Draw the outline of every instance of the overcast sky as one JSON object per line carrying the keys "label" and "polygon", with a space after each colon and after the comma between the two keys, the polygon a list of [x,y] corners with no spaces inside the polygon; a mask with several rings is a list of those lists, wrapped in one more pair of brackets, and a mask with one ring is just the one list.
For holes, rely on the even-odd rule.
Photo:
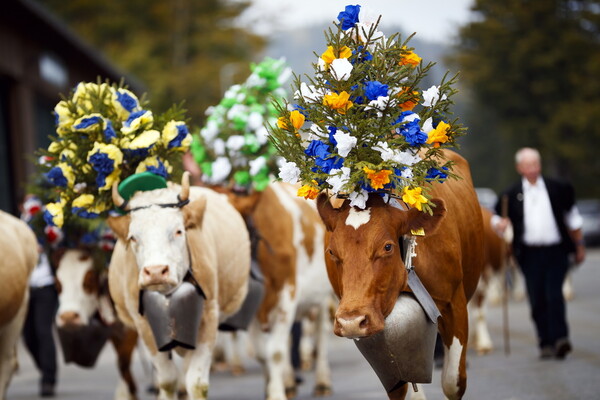
{"label": "overcast sky", "polygon": [[391,32],[385,32],[385,26],[390,25],[399,26],[407,32],[417,32],[417,37],[426,40],[448,43],[457,34],[457,27],[467,22],[471,19],[470,7],[474,0],[363,0],[359,1],[335,0],[252,0],[253,4],[244,16],[243,21],[247,24],[253,26],[260,34],[275,34],[279,30],[290,29],[318,23],[327,23],[337,19],[338,13],[344,9],[346,5],[357,5],[365,6],[382,15],[381,28],[388,36]]}

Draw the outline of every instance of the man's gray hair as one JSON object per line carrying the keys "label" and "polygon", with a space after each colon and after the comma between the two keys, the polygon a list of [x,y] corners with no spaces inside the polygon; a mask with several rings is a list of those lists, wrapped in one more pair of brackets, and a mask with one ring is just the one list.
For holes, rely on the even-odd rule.
{"label": "man's gray hair", "polygon": [[515,156],[515,160],[516,164],[520,164],[524,157],[528,156],[526,155],[531,155],[535,157],[541,162],[541,156],[538,150],[534,148],[528,147],[523,147],[516,152]]}

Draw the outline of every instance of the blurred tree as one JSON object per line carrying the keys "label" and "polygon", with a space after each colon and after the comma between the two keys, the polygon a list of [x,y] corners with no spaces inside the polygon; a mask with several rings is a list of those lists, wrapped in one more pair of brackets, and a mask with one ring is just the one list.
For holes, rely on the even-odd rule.
{"label": "blurred tree", "polygon": [[461,28],[458,46],[450,61],[460,67],[462,81],[473,95],[466,120],[470,128],[466,139],[476,178],[476,185],[485,185],[500,189],[515,178],[513,156],[516,149],[525,145],[539,148],[543,156],[545,172],[570,179],[574,182],[579,196],[600,196],[600,158],[595,147],[600,140],[600,78],[600,0],[476,0],[472,9],[478,18]]}
{"label": "blurred tree", "polygon": [[200,125],[205,117],[204,113],[207,107],[220,101],[225,87],[244,80],[249,74],[249,62],[256,61],[256,55],[261,53],[265,43],[264,39],[234,25],[233,20],[250,5],[249,1],[215,0],[126,0],[89,1],[85,0],[38,0],[63,19],[87,41],[99,49],[116,64],[142,80],[147,87],[149,99],[157,113],[161,113],[172,104],[183,100],[194,125]]}

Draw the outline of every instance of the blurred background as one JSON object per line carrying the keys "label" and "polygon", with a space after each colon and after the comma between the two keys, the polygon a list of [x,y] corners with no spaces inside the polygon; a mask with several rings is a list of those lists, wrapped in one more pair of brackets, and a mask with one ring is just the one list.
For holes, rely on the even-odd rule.
{"label": "blurred background", "polygon": [[[228,86],[241,82],[249,75],[249,63],[261,61],[265,56],[284,57],[297,75],[312,72],[312,64],[325,49],[323,33],[346,5],[347,1],[291,0],[108,0],[91,2],[86,0],[4,0],[0,21],[0,209],[15,213],[18,199],[23,195],[25,182],[33,171],[34,151],[49,144],[48,136],[54,133],[53,105],[81,80],[94,81],[98,78],[119,81],[122,77],[135,93],[147,93],[155,113],[163,112],[170,104],[184,102],[193,129],[203,125],[206,107],[218,103]],[[497,192],[516,179],[513,157],[516,149],[525,145],[540,148],[546,173],[571,180],[587,214],[596,216],[596,229],[600,232],[600,184],[600,157],[595,147],[600,141],[600,0],[441,0],[405,1],[369,0],[357,2],[383,15],[380,29],[389,36],[398,31],[404,38],[416,31],[411,43],[424,62],[438,62],[423,87],[439,83],[445,73],[460,73],[459,93],[455,98],[455,114],[469,130],[460,141],[460,152],[470,160],[475,184],[490,204]]]}

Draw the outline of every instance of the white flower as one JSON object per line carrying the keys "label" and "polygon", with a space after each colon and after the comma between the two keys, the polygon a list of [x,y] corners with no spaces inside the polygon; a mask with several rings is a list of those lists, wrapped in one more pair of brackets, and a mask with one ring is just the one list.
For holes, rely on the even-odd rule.
{"label": "white flower", "polygon": [[285,162],[280,168],[279,177],[285,182],[293,184],[297,184],[300,174],[300,170],[294,162]]}
{"label": "white flower", "polygon": [[320,126],[316,124],[312,124],[310,127],[310,131],[308,134],[308,140],[317,140],[322,139],[328,137],[328,133],[322,130]]}
{"label": "white flower", "polygon": [[357,142],[357,138],[345,132],[337,131],[333,136],[337,143],[338,154],[343,157],[347,157],[349,153],[355,146]]}
{"label": "white flower", "polygon": [[388,96],[379,96],[376,100],[372,100],[365,108],[365,110],[373,109],[377,111],[377,116],[382,118],[383,114],[382,112],[388,107],[392,107],[395,105],[396,101]]}
{"label": "white flower", "polygon": [[295,92],[294,97],[297,101],[301,96],[306,102],[315,102],[320,103],[323,96],[323,94],[318,91],[313,85],[307,85],[306,83],[302,82],[300,86],[300,90]]}
{"label": "white flower", "polygon": [[367,200],[368,200],[368,192],[362,188],[360,192],[354,192],[350,193],[349,197],[350,201],[350,207],[355,206],[361,209],[365,209]]}
{"label": "white flower", "polygon": [[350,172],[351,172],[350,168],[346,167],[342,167],[341,169],[332,169],[330,172],[330,177],[325,181],[331,185],[331,191],[336,194],[340,192],[343,187],[348,183],[350,176]]}
{"label": "white flower", "polygon": [[370,25],[374,24],[378,21],[380,14],[371,8],[367,6],[361,6],[359,13],[358,20],[359,21],[365,24],[369,24]]}
{"label": "white flower", "polygon": [[267,143],[269,134],[268,129],[263,125],[260,126],[260,127],[256,129],[255,134],[256,137],[258,142],[261,146]]}
{"label": "white flower", "polygon": [[326,71],[328,67],[326,62],[320,57],[318,59],[318,66],[320,71]]}
{"label": "white flower", "polygon": [[412,168],[408,167],[407,167],[401,171],[401,177],[411,180],[410,179],[414,178],[413,177],[413,173]]}
{"label": "white flower", "polygon": [[240,117],[246,119],[248,111],[248,107],[242,104],[234,104],[230,109],[227,114],[227,119],[232,120],[237,117]]}
{"label": "white flower", "polygon": [[263,116],[260,113],[256,112],[252,112],[248,117],[247,124],[247,128],[251,131],[255,131],[262,127],[264,120]]}
{"label": "white flower", "polygon": [[204,128],[201,129],[200,133],[206,142],[208,143],[212,142],[219,132],[219,127],[215,120],[209,119],[206,124]]}
{"label": "white flower", "polygon": [[352,64],[348,60],[347,58],[339,58],[334,60],[333,60],[330,66],[332,74],[337,80],[345,81],[349,79],[353,68]]}
{"label": "white flower", "polygon": [[250,167],[249,170],[250,175],[253,176],[257,175],[265,166],[266,168],[266,158],[263,157],[259,157],[255,159],[248,162]]}
{"label": "white flower", "polygon": [[213,144],[213,149],[215,153],[217,156],[224,155],[225,153],[225,142],[220,138],[216,138]]}
{"label": "white flower", "polygon": [[245,139],[244,136],[238,135],[232,135],[227,139],[226,146],[230,151],[234,151],[234,152],[239,150],[243,147],[245,143]]}
{"label": "white flower", "polygon": [[237,84],[236,85],[232,85],[226,92],[225,91],[224,98],[232,98],[236,96],[241,88],[241,85]]}
{"label": "white flower", "polygon": [[261,77],[257,74],[253,73],[247,78],[246,82],[246,86],[249,87],[261,87],[265,85],[266,81],[266,79]]}
{"label": "white flower", "polygon": [[224,157],[218,157],[212,164],[212,174],[209,179],[210,183],[217,184],[223,182],[229,175],[231,171],[232,167],[230,162],[228,158]]}
{"label": "white flower", "polygon": [[425,133],[428,133],[434,129],[433,126],[433,120],[430,116],[423,124],[422,129]]}
{"label": "white flower", "polygon": [[415,164],[421,160],[416,152],[412,152],[409,148],[409,150],[401,151],[397,149],[391,149],[388,144],[389,143],[379,141],[373,149],[379,151],[381,155],[383,161],[392,161],[400,165],[406,165],[411,166]]}
{"label": "white flower", "polygon": [[422,104],[424,106],[428,107],[432,107],[436,105],[439,100],[444,100],[448,97],[444,94],[440,97],[439,91],[439,87],[438,87],[434,85],[428,89],[424,91],[422,95],[424,100]]}

